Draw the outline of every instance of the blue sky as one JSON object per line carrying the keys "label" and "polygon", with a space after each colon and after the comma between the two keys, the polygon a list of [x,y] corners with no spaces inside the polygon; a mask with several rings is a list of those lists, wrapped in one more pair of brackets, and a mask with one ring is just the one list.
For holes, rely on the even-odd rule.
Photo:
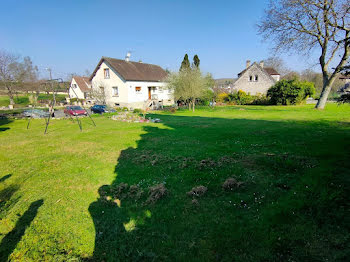
{"label": "blue sky", "polygon": [[[25,56],[30,56],[41,71],[42,77],[46,77],[45,67],[52,67],[54,77],[64,77],[70,73],[82,73],[87,69],[92,72],[102,55],[117,58],[124,58],[127,51],[132,50],[132,60],[141,60],[147,63],[153,63],[172,70],[178,70],[185,53],[189,53],[190,59],[197,53],[201,61],[201,67],[203,71],[212,73],[215,78],[228,77],[236,77],[237,73],[244,68],[246,60],[258,61],[271,56],[270,44],[262,42],[261,37],[257,35],[256,24],[260,19],[267,4],[267,0],[248,0],[244,1],[228,0],[207,1],[203,0],[138,0],[118,1],[68,0],[54,1],[2,0],[0,22],[0,48]],[[300,70],[311,66],[313,62],[301,61],[301,57],[286,55],[280,55],[286,62],[288,66],[296,70]]]}

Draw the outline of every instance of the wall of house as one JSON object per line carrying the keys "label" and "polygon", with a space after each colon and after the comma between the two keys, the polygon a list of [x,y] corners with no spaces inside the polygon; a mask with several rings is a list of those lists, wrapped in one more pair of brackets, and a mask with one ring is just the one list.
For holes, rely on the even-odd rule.
{"label": "wall of house", "polygon": [[[106,103],[111,106],[116,106],[132,108],[142,108],[145,104],[149,97],[148,94],[148,86],[154,87],[151,91],[151,95],[156,95],[158,101],[163,101],[164,105],[169,105],[174,103],[172,91],[170,93],[166,87],[166,83],[162,82],[153,82],[131,81],[126,81],[115,71],[105,62],[103,62],[98,70],[92,80],[92,88],[98,91],[100,87],[104,87]],[[104,78],[104,68],[109,68],[110,76],[109,80]],[[113,87],[118,87],[119,94],[116,96],[113,95]],[[136,87],[141,87],[141,91],[136,93]]]}
{"label": "wall of house", "polygon": [[[71,82],[71,84],[69,90],[69,94],[70,98],[73,98],[84,99],[84,94],[80,89],[74,78],[73,78]],[[78,87],[73,89],[75,90],[73,91],[72,89],[74,84],[75,85]],[[75,91],[75,93],[73,92]]]}
{"label": "wall of house", "polygon": [[[126,82],[122,79],[120,75],[111,68],[104,62],[100,66],[92,80],[92,87],[95,92],[99,92],[100,88],[102,87],[104,88],[105,96],[106,103],[111,106],[116,106],[114,105],[119,104],[124,107],[128,100],[128,90],[126,84]],[[104,69],[109,68],[110,78],[105,80],[104,76]],[[118,96],[113,95],[113,87],[118,87]]]}
{"label": "wall of house", "polygon": [[[266,94],[268,89],[273,85],[274,85],[276,81],[270,77],[267,73],[258,67],[259,66],[253,65],[252,67],[245,72],[243,74],[234,84],[234,90],[241,90],[252,95],[261,94]],[[255,81],[255,76],[258,75],[258,81]],[[254,77],[253,78],[252,81],[249,80],[250,76]]]}
{"label": "wall of house", "polygon": [[[133,104],[131,105],[139,104],[140,102],[144,103],[145,101],[149,100],[149,86],[151,89],[151,99],[159,101],[161,101],[165,104],[172,104],[174,103],[172,90],[169,91],[165,82],[151,82],[131,81],[127,81],[127,85],[129,89],[128,103]],[[137,92],[136,90],[137,86],[141,88],[141,91]]]}

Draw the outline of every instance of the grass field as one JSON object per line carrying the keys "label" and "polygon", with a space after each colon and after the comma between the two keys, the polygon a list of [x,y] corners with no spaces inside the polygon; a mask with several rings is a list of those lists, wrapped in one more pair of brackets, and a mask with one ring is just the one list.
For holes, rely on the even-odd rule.
{"label": "grass field", "polygon": [[[132,123],[112,121],[106,116],[94,117],[97,127],[92,126],[88,118],[83,119],[83,132],[79,131],[78,125],[68,120],[53,120],[47,135],[43,135],[45,120],[33,120],[28,131],[25,120],[0,120],[0,242],[0,261],[108,261],[346,261],[350,255],[349,238],[350,122],[350,106],[330,105],[323,111],[318,111],[309,106],[282,107],[238,106],[209,109],[199,109],[195,112],[179,111],[174,114],[161,112],[151,116],[161,118],[161,123]],[[147,203],[148,188],[159,183],[165,184],[169,194],[154,203]],[[139,186],[144,192],[139,199],[130,193],[115,194],[121,183]],[[185,193],[200,185],[207,186],[208,192],[194,201]],[[244,184],[230,191],[223,191],[222,182],[231,177]]]}

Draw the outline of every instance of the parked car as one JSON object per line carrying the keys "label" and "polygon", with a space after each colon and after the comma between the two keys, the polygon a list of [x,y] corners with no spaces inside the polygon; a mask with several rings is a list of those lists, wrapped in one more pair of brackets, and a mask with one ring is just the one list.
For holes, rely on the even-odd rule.
{"label": "parked car", "polygon": [[102,114],[103,113],[108,113],[115,112],[117,111],[113,108],[109,107],[105,105],[93,105],[95,106],[91,107],[91,111],[94,113]]}
{"label": "parked car", "polygon": [[85,115],[86,117],[87,113],[86,110],[85,110],[79,106],[67,106],[64,110],[64,112],[66,115],[79,116]]}
{"label": "parked car", "polygon": [[41,118],[45,118],[49,116],[49,112],[43,110],[35,109],[31,109],[23,111],[23,115],[24,117]]}

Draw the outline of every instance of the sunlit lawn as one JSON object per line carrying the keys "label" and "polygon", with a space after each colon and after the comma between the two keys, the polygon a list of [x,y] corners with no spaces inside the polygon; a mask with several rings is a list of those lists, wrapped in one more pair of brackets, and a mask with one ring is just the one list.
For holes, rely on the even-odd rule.
{"label": "sunlit lawn", "polygon": [[[92,126],[88,118],[83,119],[83,133],[71,120],[53,120],[48,134],[43,136],[45,120],[33,120],[28,131],[25,120],[0,120],[0,262],[8,259],[23,261],[65,261],[69,260],[118,261],[345,261],[349,256],[349,229],[350,125],[350,106],[329,104],[325,111],[318,111],[309,106],[287,107],[242,106],[199,109],[195,112],[159,113],[151,116],[161,118],[161,123],[131,123],[114,121],[105,116],[94,118],[97,126]],[[121,183],[139,186],[145,192],[140,199],[126,196],[117,200],[111,192]],[[168,190],[167,196],[153,204],[146,203],[149,187],[163,182]],[[209,191],[194,204],[186,193],[198,185],[206,186]],[[244,183],[240,187],[228,192],[222,189],[222,183],[231,176]]]}

